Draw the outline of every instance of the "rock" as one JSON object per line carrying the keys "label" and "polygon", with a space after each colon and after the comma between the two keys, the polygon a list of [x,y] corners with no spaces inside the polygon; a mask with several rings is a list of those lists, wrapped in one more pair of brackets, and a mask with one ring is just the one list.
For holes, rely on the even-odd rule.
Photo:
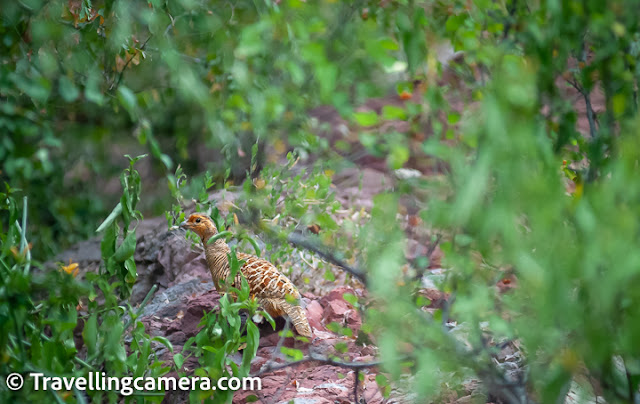
{"label": "rock", "polygon": [[325,326],[333,322],[336,322],[351,329],[355,337],[362,324],[360,313],[349,303],[344,300],[343,296],[346,292],[355,295],[357,294],[353,289],[346,287],[340,287],[335,289],[321,299],[320,303],[324,308],[322,318]]}
{"label": "rock", "polygon": [[312,300],[305,308],[307,314],[307,318],[312,329],[319,330],[326,330],[322,322],[323,320],[323,315],[324,309],[317,300]]}

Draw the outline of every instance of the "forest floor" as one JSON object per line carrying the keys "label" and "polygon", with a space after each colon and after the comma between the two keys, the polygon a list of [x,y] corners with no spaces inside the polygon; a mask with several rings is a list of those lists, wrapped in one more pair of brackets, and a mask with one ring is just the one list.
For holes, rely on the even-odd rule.
{"label": "forest floor", "polygon": [[[181,231],[169,231],[164,216],[143,220],[137,228],[138,241],[135,258],[139,276],[131,298],[132,305],[139,304],[154,284],[160,287],[145,308],[141,319],[150,335],[166,337],[174,346],[174,354],[179,353],[187,340],[197,334],[199,322],[204,312],[217,309],[219,298],[207,269],[202,248],[191,244]],[[336,343],[347,344],[346,354],[340,354],[345,361],[366,363],[377,359],[377,347],[357,342],[358,331],[362,323],[359,310],[343,299],[344,292],[366,298],[367,291],[357,280],[349,279],[339,267],[332,267],[335,281],[326,280],[315,259],[298,250],[287,262],[280,263],[301,291],[309,320],[317,338],[309,345],[286,338],[283,345],[322,355],[336,353]],[[298,366],[262,373],[266,364],[283,363],[287,360],[280,352],[274,352],[280,343],[278,335],[266,324],[261,330],[260,346],[251,368],[252,374],[260,374],[262,378],[262,391],[238,391],[233,402],[242,403],[251,395],[256,395],[262,403],[324,404],[354,402],[355,371],[327,364],[309,362]],[[359,147],[357,135],[332,107],[320,107],[310,113],[332,145],[339,139],[355,146],[350,155],[355,167],[335,174],[332,180],[336,198],[347,209],[340,214],[344,216],[370,212],[374,195],[394,188],[399,173],[388,169],[387,161],[371,156]],[[415,201],[409,197],[403,200],[399,217],[407,237],[406,259],[410,264],[416,257],[429,256],[429,267],[422,277],[423,288],[419,292],[432,301],[426,312],[442,308],[449,296],[437,288],[446,274],[446,268],[440,267],[443,255],[432,232],[422,227]],[[411,402],[412,396],[401,389],[394,389],[386,400],[375,381],[378,367],[361,369],[365,379],[358,383],[358,396],[369,404]],[[101,261],[99,240],[95,238],[78,244],[56,257],[54,261],[67,262],[71,259],[79,264],[83,274],[98,269]],[[435,158],[419,158],[413,152],[403,174],[433,178],[446,175],[447,167]],[[477,380],[469,379],[465,391],[452,391],[442,398],[442,402],[463,403],[487,401]],[[518,373],[523,358],[516,344],[507,344],[495,359],[506,373]],[[578,116],[577,129],[586,135],[589,131],[584,97],[565,83],[559,82],[559,86],[574,103]],[[209,196],[217,205],[223,216],[237,195],[228,190],[215,192]],[[403,101],[396,94],[385,98],[371,100],[360,108],[378,111],[385,105],[400,105]],[[393,130],[403,133],[407,132],[406,121],[389,121],[372,130],[380,133]],[[330,322],[337,322],[353,330],[353,337],[340,336],[325,328]],[[506,293],[517,285],[517,278],[502,279],[495,287],[495,293]],[[602,93],[594,90],[591,100],[596,114],[604,109]],[[452,108],[463,116],[466,103],[462,101],[458,98],[450,100]],[[179,403],[188,401],[186,397],[177,393],[168,395],[164,402]],[[172,354],[159,344],[155,351],[163,360],[172,361]],[[184,363],[184,370],[190,372],[198,365],[192,357]],[[412,140],[417,146],[429,133],[417,133]],[[451,323],[452,330],[460,325]],[[571,193],[571,183],[566,186]],[[571,402],[571,393],[566,402]]]}

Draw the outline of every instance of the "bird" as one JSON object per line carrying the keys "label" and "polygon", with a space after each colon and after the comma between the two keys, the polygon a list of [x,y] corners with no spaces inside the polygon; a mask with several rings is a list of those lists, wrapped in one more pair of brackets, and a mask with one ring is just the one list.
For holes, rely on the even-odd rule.
{"label": "bird", "polygon": [[[274,318],[286,315],[290,318],[298,334],[312,339],[313,335],[304,308],[300,306],[300,294],[295,285],[270,262],[250,254],[239,252],[235,254],[238,259],[244,262],[230,286],[240,289],[243,275],[246,279],[250,290],[250,295],[255,297],[264,310]],[[194,213],[188,219],[181,223],[180,227],[194,232],[199,236],[204,246],[207,265],[211,273],[216,290],[221,294],[226,292],[225,282],[230,274],[228,255],[231,251],[223,237],[209,243],[209,239],[219,233],[212,219],[206,215]]]}

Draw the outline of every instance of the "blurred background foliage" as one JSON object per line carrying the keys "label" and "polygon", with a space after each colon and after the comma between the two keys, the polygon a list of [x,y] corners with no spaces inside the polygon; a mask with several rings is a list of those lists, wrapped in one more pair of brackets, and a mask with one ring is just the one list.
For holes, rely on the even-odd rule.
{"label": "blurred background foliage", "polygon": [[[290,147],[318,151],[327,146],[309,130],[307,110],[319,104],[335,104],[344,114],[369,97],[385,93],[389,84],[380,85],[383,69],[395,61],[391,53],[400,47],[387,31],[392,15],[364,20],[359,16],[363,3],[324,2],[313,6],[298,1],[280,5],[270,2],[122,1],[28,1],[6,3],[2,13],[2,128],[10,135],[2,139],[3,176],[32,196],[32,221],[43,225],[37,235],[44,248],[37,253],[42,259],[78,239],[87,237],[109,206],[109,198],[98,197],[94,191],[107,190],[117,194],[117,183],[110,182],[122,165],[121,155],[137,143],[149,148],[155,160],[150,177],[162,177],[180,163],[190,175],[211,167],[222,174],[230,166],[235,179],[244,177],[253,144],[279,140],[278,150]],[[157,214],[164,210],[161,198],[148,211]]]}
{"label": "blurred background foliage", "polygon": [[[635,0],[560,0],[312,1],[104,0],[25,0],[2,2],[0,28],[0,177],[8,184],[2,222],[3,258],[11,256],[11,244],[21,242],[12,223],[21,216],[9,194],[29,196],[29,236],[34,260],[47,260],[74,242],[90,237],[121,196],[118,174],[127,161],[121,155],[148,151],[152,158],[141,161],[139,169],[145,185],[138,208],[146,215],[159,215],[169,207],[178,165],[192,178],[210,169],[206,184],[243,183],[252,201],[273,201],[283,189],[277,184],[255,185],[262,172],[283,174],[275,168],[288,152],[315,168],[319,198],[325,198],[329,185],[327,171],[353,166],[360,149],[383,160],[387,172],[405,168],[426,172],[419,163],[426,158],[439,160],[442,176],[400,180],[393,192],[376,197],[370,218],[352,242],[345,242],[343,228],[324,215],[328,230],[322,241],[349,257],[358,258],[367,272],[369,291],[387,305],[369,310],[365,325],[373,334],[394,380],[409,372],[411,388],[421,395],[434,396],[475,374],[486,382],[489,398],[510,402],[559,402],[577,377],[612,402],[638,402],[640,374],[640,314],[638,237],[640,233],[638,100],[640,11]],[[403,278],[405,234],[396,219],[401,199],[414,196],[416,213],[425,228],[439,230],[448,273],[441,287],[451,295],[448,306],[428,319],[416,294],[417,283]],[[518,340],[527,356],[525,376],[508,384],[491,364],[495,348],[488,341]],[[348,127],[338,142],[324,135],[310,111],[326,105],[334,107]],[[467,351],[443,329],[451,319],[470,327]],[[517,287],[509,294],[494,294],[495,281],[511,274],[517,276]],[[299,219],[296,202],[280,213],[267,202],[255,207],[269,217],[282,213]],[[358,108],[375,97],[394,99],[378,110]],[[391,120],[407,123],[400,129],[385,126]]]}

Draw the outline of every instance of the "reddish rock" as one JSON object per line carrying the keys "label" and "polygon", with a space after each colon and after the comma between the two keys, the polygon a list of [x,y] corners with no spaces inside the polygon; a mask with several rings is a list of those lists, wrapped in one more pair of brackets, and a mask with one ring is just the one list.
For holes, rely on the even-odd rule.
{"label": "reddish rock", "polygon": [[324,307],[326,307],[329,301],[339,300],[343,300],[343,294],[348,293],[358,296],[362,293],[358,293],[353,289],[349,287],[342,286],[336,288],[332,290],[320,299],[320,304]]}
{"label": "reddish rock", "polygon": [[317,300],[312,300],[305,308],[308,320],[311,327],[315,330],[325,330],[323,323],[323,317],[324,309],[321,305]]}
{"label": "reddish rock", "polygon": [[336,322],[351,329],[355,336],[362,325],[362,321],[359,312],[349,303],[344,300],[343,296],[346,292],[355,295],[357,294],[353,289],[346,287],[340,287],[335,289],[321,299],[320,303],[324,308],[322,317],[324,325]]}

